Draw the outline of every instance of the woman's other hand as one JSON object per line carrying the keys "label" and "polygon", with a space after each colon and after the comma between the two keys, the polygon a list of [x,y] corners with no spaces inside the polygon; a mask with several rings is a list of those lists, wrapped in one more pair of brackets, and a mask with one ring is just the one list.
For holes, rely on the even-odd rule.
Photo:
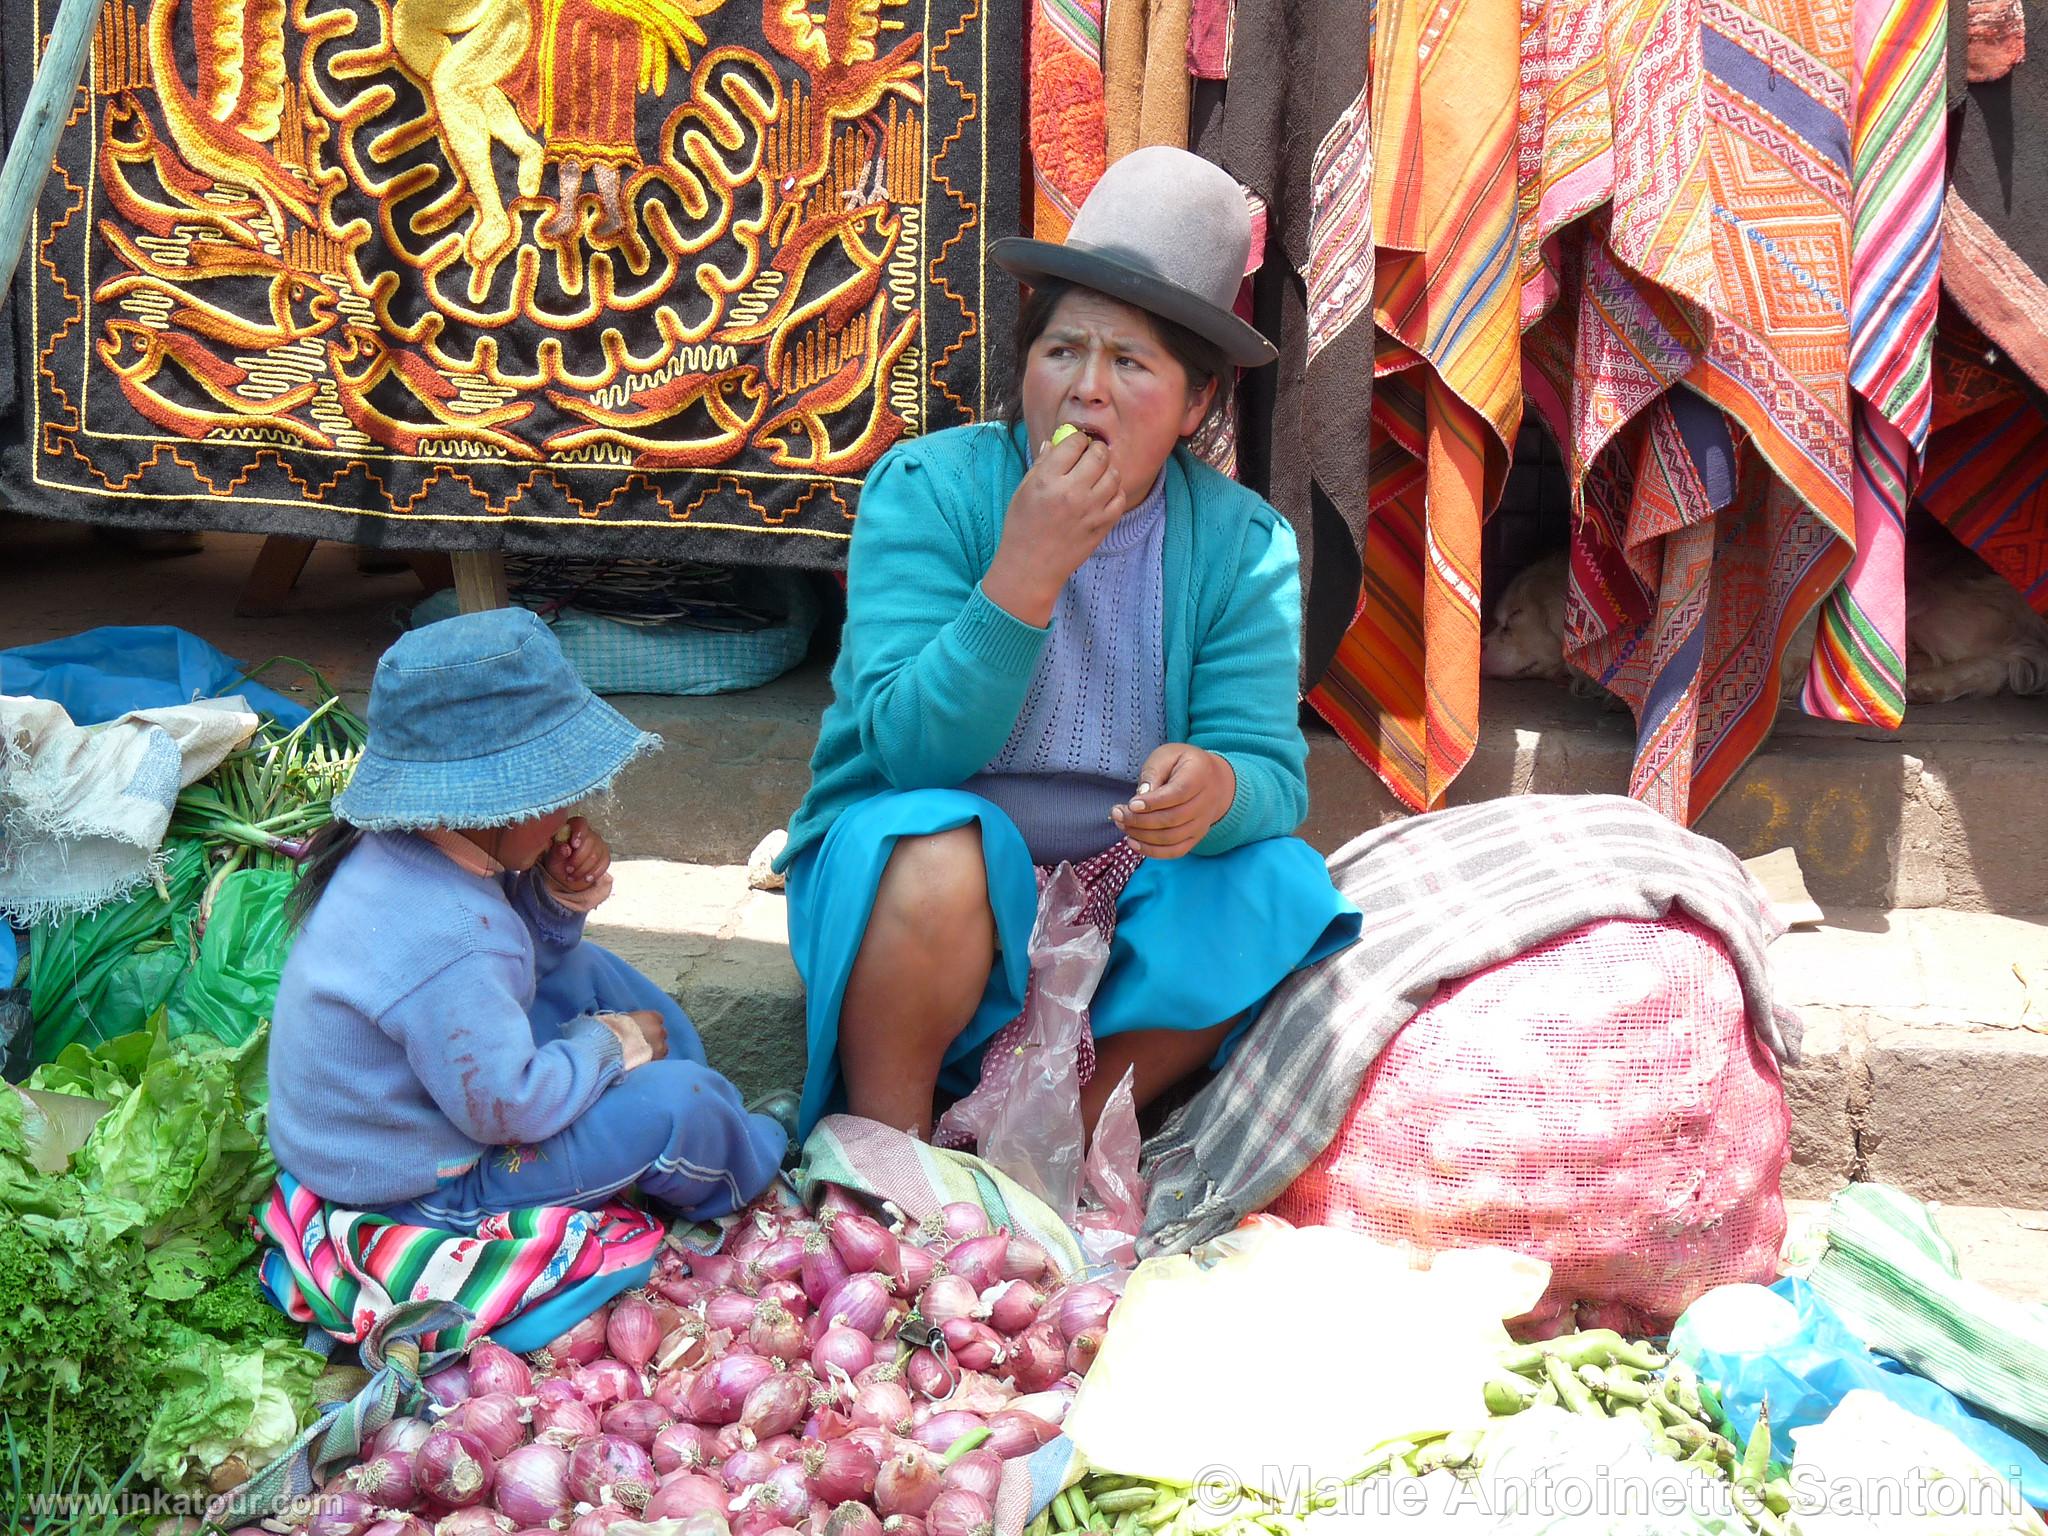
{"label": "woman's other hand", "polygon": [[1062,588],[1116,524],[1127,506],[1123,485],[1108,448],[1085,433],[1075,431],[1060,442],[1044,446],[1010,500],[1000,545],[982,584],[988,598],[1020,620],[1041,628],[1048,624]]}
{"label": "woman's other hand", "polygon": [[593,888],[609,869],[611,854],[606,840],[580,815],[571,818],[564,826],[562,839],[550,844],[542,861],[542,873],[558,890],[569,893],[579,893]]}
{"label": "woman's other hand", "polygon": [[651,1061],[664,1059],[667,1054],[666,1028],[662,1016],[654,1010],[640,1010],[624,1013],[610,1012],[595,1015],[621,1041],[624,1070],[630,1071]]}
{"label": "woman's other hand", "polygon": [[1155,749],[1144,764],[1137,796],[1112,810],[1112,819],[1130,842],[1147,858],[1179,858],[1192,851],[1229,811],[1237,794],[1235,773],[1225,758],[1190,744],[1170,742]]}

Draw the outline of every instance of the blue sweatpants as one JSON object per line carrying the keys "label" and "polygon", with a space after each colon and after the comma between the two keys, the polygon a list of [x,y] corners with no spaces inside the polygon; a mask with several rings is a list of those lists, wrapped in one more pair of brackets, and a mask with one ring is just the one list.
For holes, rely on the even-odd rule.
{"label": "blue sweatpants", "polygon": [[588,1012],[653,1010],[662,1014],[667,1030],[668,1057],[630,1071],[568,1128],[536,1145],[490,1148],[475,1166],[423,1196],[385,1208],[382,1213],[402,1222],[458,1230],[469,1228],[487,1214],[532,1206],[596,1207],[633,1185],[652,1203],[695,1221],[726,1215],[746,1205],[774,1180],[787,1145],[787,1135],[772,1118],[747,1112],[735,1086],[707,1065],[701,1041],[685,1012],[668,996],[624,960],[586,940],[541,980],[528,1016],[538,1045],[559,1037],[561,1023]]}

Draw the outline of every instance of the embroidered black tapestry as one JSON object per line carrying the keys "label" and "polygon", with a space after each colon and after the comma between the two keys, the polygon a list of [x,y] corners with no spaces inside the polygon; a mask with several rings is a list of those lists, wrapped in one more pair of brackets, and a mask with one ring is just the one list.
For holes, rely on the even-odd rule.
{"label": "embroidered black tapestry", "polygon": [[[108,0],[12,297],[20,338],[17,439],[5,457],[6,499],[19,509],[131,526],[243,529],[395,546],[622,553],[828,567],[842,560],[863,473],[895,440],[986,416],[1006,383],[1014,285],[984,255],[1016,222],[1021,84],[1018,0]],[[8,0],[10,42],[44,32],[56,0]],[[19,111],[27,60],[10,47],[10,118]]]}

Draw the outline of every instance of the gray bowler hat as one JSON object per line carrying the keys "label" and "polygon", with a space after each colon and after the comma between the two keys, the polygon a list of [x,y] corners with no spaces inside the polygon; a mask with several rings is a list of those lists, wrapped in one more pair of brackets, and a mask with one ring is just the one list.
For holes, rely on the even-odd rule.
{"label": "gray bowler hat", "polygon": [[1136,150],[1109,167],[1081,207],[1064,244],[1016,237],[996,241],[990,253],[998,264],[1027,283],[1046,277],[1070,281],[1177,323],[1218,345],[1239,366],[1258,367],[1275,359],[1276,348],[1232,311],[1251,254],[1251,220],[1242,190],[1227,172],[1188,151],[1157,145]]}

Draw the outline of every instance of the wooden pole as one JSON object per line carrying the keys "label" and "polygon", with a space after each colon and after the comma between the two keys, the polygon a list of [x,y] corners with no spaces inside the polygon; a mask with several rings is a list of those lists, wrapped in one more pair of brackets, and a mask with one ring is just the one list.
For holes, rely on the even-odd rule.
{"label": "wooden pole", "polygon": [[503,556],[498,553],[458,552],[451,557],[459,611],[467,613],[511,606]]}
{"label": "wooden pole", "polygon": [[55,147],[84,71],[102,0],[60,0],[48,43],[37,68],[24,112],[8,144],[4,165],[0,165],[0,296],[9,290],[33,221],[34,209],[51,168]]}
{"label": "wooden pole", "polygon": [[315,540],[278,535],[266,536],[235,607],[238,617],[274,617],[286,611],[292,590],[303,571],[315,547]]}

